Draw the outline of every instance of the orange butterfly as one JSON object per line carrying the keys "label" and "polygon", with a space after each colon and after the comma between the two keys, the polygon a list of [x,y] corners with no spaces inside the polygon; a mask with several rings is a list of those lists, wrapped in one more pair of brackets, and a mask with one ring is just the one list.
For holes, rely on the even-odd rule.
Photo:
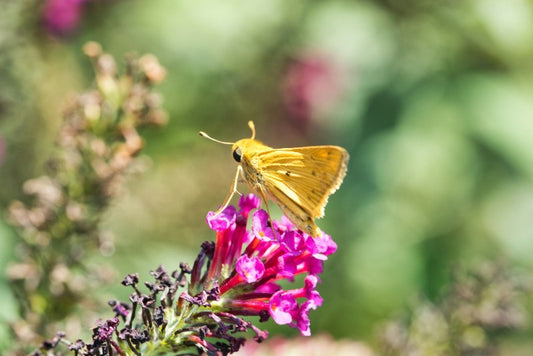
{"label": "orange butterfly", "polygon": [[314,237],[318,236],[320,231],[314,222],[314,218],[319,218],[323,216],[328,197],[338,189],[341,184],[346,173],[349,156],[345,149],[337,146],[316,146],[276,149],[265,145],[255,139],[255,128],[253,122],[249,121],[248,125],[252,131],[252,137],[240,140],[234,143],[220,141],[212,138],[201,131],[200,135],[219,143],[232,145],[233,158],[239,163],[231,188],[222,206],[216,213],[217,214],[226,208],[237,191],[237,185],[240,175],[252,191],[262,197],[270,217],[267,200],[272,200],[280,207],[282,211],[296,227]]}

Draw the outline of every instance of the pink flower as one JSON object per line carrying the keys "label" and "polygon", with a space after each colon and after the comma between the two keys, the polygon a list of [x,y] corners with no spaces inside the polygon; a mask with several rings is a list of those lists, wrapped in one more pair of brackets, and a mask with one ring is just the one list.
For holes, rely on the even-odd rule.
{"label": "pink flower", "polygon": [[81,16],[83,5],[86,0],[48,0],[44,6],[43,14],[43,18],[45,26],[52,33],[60,36],[72,33],[78,26]]}
{"label": "pink flower", "polygon": [[332,240],[330,236],[326,234],[323,234],[313,239],[306,239],[307,248],[312,252],[314,257],[318,259],[326,260],[328,255],[332,254],[336,251],[337,247],[336,243]]}
{"label": "pink flower", "polygon": [[[256,315],[263,321],[271,317],[279,324],[286,324],[299,329],[302,335],[310,335],[310,324],[308,313],[322,304],[322,299],[316,288],[325,258],[336,251],[336,245],[329,235],[323,234],[315,238],[300,231],[284,217],[281,222],[270,222],[267,212],[263,210],[256,210],[252,215],[251,232],[246,230],[247,220],[251,211],[259,208],[261,201],[251,194],[240,198],[239,209],[229,206],[216,216],[212,211],[207,214],[207,222],[210,228],[216,231],[216,244],[204,243],[203,248],[192,269],[189,292],[182,295],[181,299],[204,307],[209,306],[210,300],[217,300],[217,310],[236,317]],[[297,275],[305,275],[304,284],[301,288],[285,289],[278,284],[282,279],[293,283]]]}
{"label": "pink flower", "polygon": [[236,263],[235,268],[238,274],[245,279],[247,283],[251,283],[256,281],[262,277],[264,273],[265,269],[264,265],[258,257],[254,257],[250,258],[246,255],[241,255],[238,259]]}
{"label": "pink flower", "polygon": [[260,207],[261,203],[260,199],[253,194],[249,194],[245,196],[244,196],[240,199],[238,204],[241,209],[241,214],[246,218],[248,218],[248,215],[251,210],[257,209]]}
{"label": "pink flower", "polygon": [[269,225],[269,217],[266,211],[262,210],[258,210],[253,214],[252,221],[252,231],[255,237],[261,240],[267,241],[271,241],[275,239],[274,234],[272,229]]}
{"label": "pink flower", "polygon": [[318,307],[310,301],[305,301],[301,306],[297,315],[296,320],[296,325],[299,330],[303,336],[311,336],[310,325],[309,312],[311,309],[315,309]]}
{"label": "pink flower", "polygon": [[294,231],[287,231],[282,234],[281,243],[285,250],[289,254],[296,255],[300,254],[303,250],[303,244],[305,244],[305,240],[300,232],[292,230]]}
{"label": "pink flower", "polygon": [[206,219],[208,224],[210,228],[216,231],[223,231],[228,229],[235,222],[236,216],[236,210],[234,206],[229,206],[217,215],[213,212],[208,212]]}
{"label": "pink flower", "polygon": [[280,325],[288,324],[293,321],[293,316],[298,310],[298,305],[296,299],[293,295],[282,290],[280,290],[273,295],[270,299],[269,308],[270,314],[276,323]]}
{"label": "pink flower", "polygon": [[292,61],[288,68],[284,84],[284,94],[287,110],[291,118],[299,125],[308,125],[310,121],[319,117],[331,110],[338,100],[342,90],[341,76],[338,70],[329,59],[322,55],[312,54],[306,54]]}

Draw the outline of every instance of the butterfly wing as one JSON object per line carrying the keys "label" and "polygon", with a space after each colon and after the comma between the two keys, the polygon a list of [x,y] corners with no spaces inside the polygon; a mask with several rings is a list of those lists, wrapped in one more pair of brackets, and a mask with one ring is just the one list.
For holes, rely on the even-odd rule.
{"label": "butterfly wing", "polygon": [[318,233],[313,220],[323,216],[328,197],[339,188],[346,173],[348,158],[348,153],[343,148],[336,146],[311,146],[307,147],[280,149],[274,149],[259,153],[260,166],[259,171],[262,177],[262,187],[268,197],[276,202],[282,210],[298,227],[314,236]]}

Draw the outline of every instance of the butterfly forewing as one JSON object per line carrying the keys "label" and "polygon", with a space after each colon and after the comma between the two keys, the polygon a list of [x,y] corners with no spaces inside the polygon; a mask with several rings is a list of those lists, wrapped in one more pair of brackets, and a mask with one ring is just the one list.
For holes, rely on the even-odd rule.
{"label": "butterfly forewing", "polygon": [[347,152],[342,148],[337,146],[312,146],[308,147],[281,149],[274,149],[260,153],[261,165],[258,169],[262,176],[266,191],[275,200],[282,203],[288,199],[291,201],[283,203],[288,210],[292,210],[301,220],[307,220],[305,214],[311,219],[323,216],[327,199],[340,185],[346,172],[348,156]]}

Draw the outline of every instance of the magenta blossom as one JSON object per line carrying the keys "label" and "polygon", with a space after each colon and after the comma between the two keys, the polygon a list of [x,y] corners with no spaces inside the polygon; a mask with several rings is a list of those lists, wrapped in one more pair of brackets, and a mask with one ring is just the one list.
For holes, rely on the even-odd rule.
{"label": "magenta blossom", "polygon": [[293,295],[282,290],[281,290],[273,294],[271,298],[270,297],[269,310],[270,314],[276,323],[282,325],[291,323],[296,315],[298,311],[298,304],[295,297]]}
{"label": "magenta blossom", "polygon": [[259,210],[254,213],[252,220],[252,231],[255,237],[261,240],[268,241],[272,241],[275,239],[273,230],[270,226],[269,221],[269,217],[266,211],[262,210]]}
{"label": "magenta blossom", "polygon": [[265,269],[264,265],[258,257],[253,257],[251,258],[246,255],[241,255],[238,259],[236,263],[235,268],[238,274],[245,279],[247,283],[252,283],[256,281],[262,277],[264,273]]}
{"label": "magenta blossom", "polygon": [[[224,312],[235,316],[258,315],[262,322],[270,317],[278,324],[285,324],[299,329],[302,335],[310,335],[309,311],[316,308],[322,304],[322,298],[316,289],[324,262],[337,248],[331,237],[323,233],[315,238],[299,230],[286,218],[271,223],[265,210],[259,210],[260,200],[253,195],[242,196],[239,202],[239,211],[231,205],[217,215],[210,211],[207,216],[208,225],[216,232],[216,244],[207,246],[197,259],[191,273],[191,281],[188,295],[182,295],[182,299],[203,306],[209,306],[215,314]],[[296,276],[305,276],[302,288],[284,289],[278,283],[283,280],[294,282]],[[251,213],[251,231],[247,231],[247,223]]]}
{"label": "magenta blossom", "polygon": [[87,0],[47,0],[43,9],[43,18],[44,24],[50,33],[60,36],[66,35],[72,33],[78,26],[82,14],[83,6]]}
{"label": "magenta blossom", "polygon": [[342,75],[340,70],[331,58],[327,58],[325,55],[316,53],[303,54],[296,58],[289,64],[283,85],[284,87],[284,97],[287,110],[290,118],[298,124],[306,127],[318,118],[322,117],[333,109],[339,100],[343,90]]}

